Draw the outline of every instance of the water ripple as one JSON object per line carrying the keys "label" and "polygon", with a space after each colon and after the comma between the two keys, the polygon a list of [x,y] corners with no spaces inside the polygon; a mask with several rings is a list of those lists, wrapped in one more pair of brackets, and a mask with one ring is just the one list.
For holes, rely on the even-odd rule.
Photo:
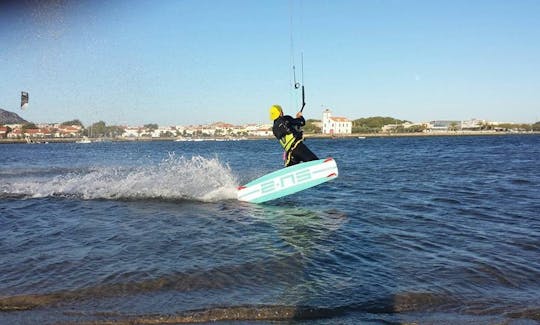
{"label": "water ripple", "polygon": [[[167,142],[96,144],[83,151],[69,145],[23,147],[18,145],[6,147],[9,161],[0,167],[0,269],[0,322],[18,324],[129,323],[237,321],[252,322],[256,320],[316,323],[506,323],[539,321],[540,181],[538,136],[488,137],[373,138],[368,141],[340,140],[310,140],[309,146],[321,156],[331,151],[341,170],[339,179],[264,205],[240,203],[233,199],[236,185],[280,167],[279,155],[269,142],[186,144]],[[20,162],[33,160],[32,168]]]}

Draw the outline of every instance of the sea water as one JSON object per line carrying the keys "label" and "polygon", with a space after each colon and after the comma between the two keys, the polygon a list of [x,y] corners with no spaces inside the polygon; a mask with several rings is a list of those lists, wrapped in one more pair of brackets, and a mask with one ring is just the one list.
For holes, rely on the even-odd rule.
{"label": "sea water", "polygon": [[172,323],[221,321],[246,323],[265,322],[344,324],[395,322],[442,323],[537,323],[540,319],[540,135],[517,135],[509,136],[413,137],[350,139],[308,139],[306,143],[320,158],[335,157],[340,171],[338,179],[284,198],[258,205],[236,201],[236,187],[283,166],[278,142],[270,140],[214,142],[119,142],[80,144],[13,144],[0,146],[0,324],[127,323],[168,321]]}

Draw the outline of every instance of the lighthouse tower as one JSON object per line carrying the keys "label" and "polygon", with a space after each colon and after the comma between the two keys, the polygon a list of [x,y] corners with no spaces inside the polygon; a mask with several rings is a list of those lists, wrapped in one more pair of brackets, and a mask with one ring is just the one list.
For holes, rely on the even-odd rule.
{"label": "lighthouse tower", "polygon": [[323,111],[323,117],[322,121],[323,127],[322,133],[325,134],[332,134],[334,131],[332,126],[331,113],[330,109],[327,109]]}

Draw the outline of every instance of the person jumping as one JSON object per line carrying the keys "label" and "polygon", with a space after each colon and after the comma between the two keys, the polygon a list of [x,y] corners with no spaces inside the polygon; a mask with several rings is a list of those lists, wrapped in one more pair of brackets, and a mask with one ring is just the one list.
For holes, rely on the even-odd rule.
{"label": "person jumping", "polygon": [[303,133],[301,129],[305,124],[305,120],[301,112],[296,113],[296,119],[288,115],[284,115],[280,105],[272,105],[269,110],[270,114],[270,118],[273,122],[273,126],[272,130],[274,135],[279,141],[279,142],[285,151],[284,156],[285,166],[288,167],[300,163],[319,159],[304,143]]}

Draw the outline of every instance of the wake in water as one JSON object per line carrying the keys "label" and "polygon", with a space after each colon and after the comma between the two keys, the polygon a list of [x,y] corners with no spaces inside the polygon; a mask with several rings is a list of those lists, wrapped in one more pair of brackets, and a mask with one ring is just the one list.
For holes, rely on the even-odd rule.
{"label": "wake in water", "polygon": [[46,171],[42,172],[46,178],[14,178],[0,184],[0,197],[76,197],[86,199],[149,199],[182,200],[193,200],[209,202],[235,198],[236,194],[237,180],[228,166],[223,164],[216,158],[206,158],[199,156],[187,158],[169,154],[168,158],[156,165],[136,167],[103,167],[86,170],[76,170],[63,175],[57,175],[51,178]]}

